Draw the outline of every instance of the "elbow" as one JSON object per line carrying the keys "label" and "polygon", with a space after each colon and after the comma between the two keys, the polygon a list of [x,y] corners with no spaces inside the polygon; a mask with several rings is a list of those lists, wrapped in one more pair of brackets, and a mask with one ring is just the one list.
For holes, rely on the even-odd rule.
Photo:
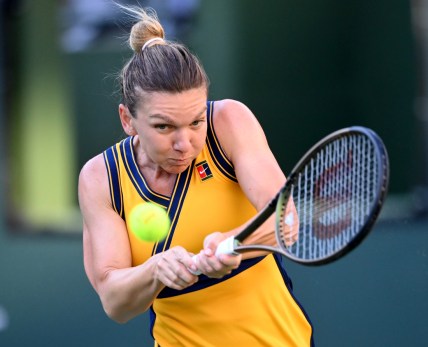
{"label": "elbow", "polygon": [[[142,310],[140,306],[135,306],[134,302],[123,302],[125,301],[118,302],[118,301],[105,298],[101,299],[104,311],[109,318],[115,322],[119,324],[124,324],[131,320],[137,316],[145,312],[147,308]],[[118,295],[114,295],[114,297],[118,297]]]}
{"label": "elbow", "polygon": [[107,308],[104,308],[104,310],[106,314],[110,319],[119,324],[123,324],[127,323],[130,319],[131,318],[125,317],[125,315],[121,314],[118,312],[114,310],[111,310]]}
{"label": "elbow", "polygon": [[125,303],[116,301],[113,297],[121,297],[116,295],[109,295],[105,292],[104,295],[102,293],[100,296],[101,303],[104,311],[107,316],[116,323],[123,324],[127,323],[132,317],[130,315]]}
{"label": "elbow", "polygon": [[128,288],[126,284],[120,283],[110,280],[103,280],[105,281],[100,281],[97,290],[102,306],[107,316],[112,320],[120,324],[124,324],[146,311],[153,302],[148,300],[143,290]]}
{"label": "elbow", "polygon": [[132,317],[131,318],[129,314],[127,314],[125,310],[118,307],[114,305],[103,302],[102,303],[102,304],[104,311],[109,318],[115,322],[119,324],[124,324],[128,322]]}

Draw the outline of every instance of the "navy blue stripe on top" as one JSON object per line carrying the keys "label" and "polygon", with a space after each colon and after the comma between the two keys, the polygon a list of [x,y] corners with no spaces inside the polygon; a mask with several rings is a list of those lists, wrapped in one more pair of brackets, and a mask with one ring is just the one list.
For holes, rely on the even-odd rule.
{"label": "navy blue stripe on top", "polygon": [[182,290],[177,290],[167,287],[162,290],[156,298],[165,298],[172,297],[196,291],[203,289],[222,282],[227,280],[237,275],[251,267],[255,265],[265,258],[265,256],[260,257],[252,258],[242,261],[239,267],[231,272],[230,274],[225,276],[220,279],[210,278],[204,275],[199,275],[199,281],[193,285]]}
{"label": "navy blue stripe on top", "polygon": [[195,163],[195,159],[190,166],[183,172],[178,175],[173,191],[172,196],[168,210],[168,214],[170,218],[171,222],[170,232],[167,238],[161,242],[157,244],[154,250],[154,253],[159,253],[166,250],[170,248],[171,242],[173,238],[174,232],[177,225],[178,221],[181,211],[190,183]]}
{"label": "navy blue stripe on top", "polygon": [[122,141],[120,144],[120,149],[125,168],[129,177],[135,188],[141,197],[145,201],[150,201],[160,205],[167,208],[169,203],[170,199],[169,197],[155,192],[150,189],[145,180],[139,168],[135,158],[133,146],[133,136],[130,136]]}

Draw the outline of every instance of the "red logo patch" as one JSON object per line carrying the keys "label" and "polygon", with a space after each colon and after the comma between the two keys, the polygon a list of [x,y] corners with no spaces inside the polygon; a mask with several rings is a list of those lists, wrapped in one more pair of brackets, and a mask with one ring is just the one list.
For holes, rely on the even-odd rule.
{"label": "red logo patch", "polygon": [[204,181],[208,179],[213,177],[213,175],[211,171],[207,162],[205,161],[204,161],[197,164],[196,165],[196,169],[202,181]]}

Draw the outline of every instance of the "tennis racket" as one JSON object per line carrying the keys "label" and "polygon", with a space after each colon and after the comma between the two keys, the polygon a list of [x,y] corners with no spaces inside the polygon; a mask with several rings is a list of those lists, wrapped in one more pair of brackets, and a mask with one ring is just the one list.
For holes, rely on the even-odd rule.
{"label": "tennis racket", "polygon": [[[389,182],[389,162],[386,149],[380,137],[373,131],[364,127],[355,126],[336,131],[315,144],[302,158],[289,174],[286,183],[277,194],[242,232],[221,242],[218,246],[216,254],[238,254],[250,251],[265,251],[278,253],[296,262],[307,265],[319,265],[329,263],[342,257],[360,244],[370,231],[380,212],[386,196]],[[244,240],[257,229],[275,212],[275,232],[277,246],[258,244],[243,244]],[[287,203],[294,203],[297,214],[288,212]]]}

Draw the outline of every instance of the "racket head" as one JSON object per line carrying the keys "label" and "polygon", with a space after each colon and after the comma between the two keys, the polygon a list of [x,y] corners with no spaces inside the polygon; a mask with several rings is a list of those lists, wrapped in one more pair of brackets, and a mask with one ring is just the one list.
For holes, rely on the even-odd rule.
{"label": "racket head", "polygon": [[[306,265],[320,265],[329,263],[342,257],[356,247],[368,235],[380,212],[387,193],[389,182],[389,161],[387,151],[380,137],[369,128],[355,126],[336,131],[315,144],[302,158],[291,172],[284,187],[279,195],[276,207],[276,238],[282,254],[293,261]],[[294,203],[297,212],[294,216],[295,221],[290,221],[290,210]]]}

